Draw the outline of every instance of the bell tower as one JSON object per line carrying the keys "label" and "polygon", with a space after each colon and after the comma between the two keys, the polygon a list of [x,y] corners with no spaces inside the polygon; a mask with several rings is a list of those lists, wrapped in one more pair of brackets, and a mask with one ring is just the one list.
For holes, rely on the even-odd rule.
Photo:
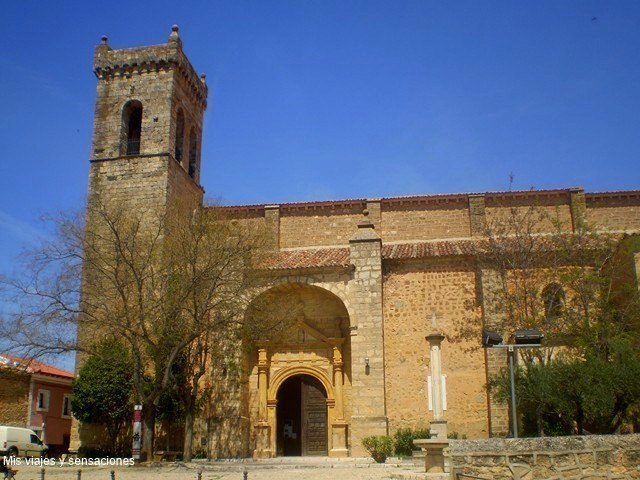
{"label": "bell tower", "polygon": [[204,75],[198,76],[183,51],[178,26],[174,25],[166,43],[158,45],[123,49],[111,49],[105,36],[95,50],[94,72],[98,80],[95,111],[88,198],[89,204],[113,202],[123,203],[139,209],[164,208],[174,200],[202,203],[203,190],[199,183],[203,113],[206,108],[208,91]]}
{"label": "bell tower", "polygon": [[[103,206],[121,208],[124,212],[151,213],[151,221],[166,212],[172,205],[181,204],[191,206],[202,205],[203,190],[200,184],[201,145],[203,114],[207,105],[207,88],[204,75],[198,76],[183,51],[178,27],[174,25],[167,42],[159,45],[121,49],[111,49],[105,36],[95,50],[94,71],[97,78],[97,89],[90,163],[86,223],[103,229],[104,222],[96,216]],[[91,283],[91,266],[84,266],[81,298],[82,303],[95,294],[96,285]],[[90,433],[90,425],[80,426],[75,419],[72,425],[72,448],[79,447],[85,427]],[[79,317],[78,343],[91,338],[92,332]],[[79,353],[76,364],[78,368],[83,358]]]}

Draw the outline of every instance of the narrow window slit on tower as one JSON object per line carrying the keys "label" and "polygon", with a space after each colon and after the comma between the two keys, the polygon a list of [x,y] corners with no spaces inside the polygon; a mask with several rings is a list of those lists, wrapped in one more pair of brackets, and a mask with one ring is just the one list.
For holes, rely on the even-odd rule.
{"label": "narrow window slit on tower", "polygon": [[188,173],[190,177],[195,178],[196,173],[197,155],[197,149],[198,141],[195,129],[192,128],[190,132],[189,139],[189,156]]}
{"label": "narrow window slit on tower", "polygon": [[183,155],[184,133],[184,115],[182,109],[178,109],[176,121],[175,149],[175,154],[174,156],[175,160],[179,162],[182,161]]}

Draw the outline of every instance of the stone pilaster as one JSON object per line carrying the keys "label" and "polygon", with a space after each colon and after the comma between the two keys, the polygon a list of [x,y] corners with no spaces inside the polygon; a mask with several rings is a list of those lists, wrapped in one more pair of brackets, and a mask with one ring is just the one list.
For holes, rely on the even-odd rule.
{"label": "stone pilaster", "polygon": [[381,199],[377,198],[373,198],[371,199],[367,199],[366,204],[367,216],[369,220],[377,231],[382,232],[382,228],[381,221],[382,221],[381,214]]}
{"label": "stone pilaster", "polygon": [[633,256],[634,256],[634,264],[635,274],[636,286],[640,292],[640,252],[636,252]]}
{"label": "stone pilaster", "polygon": [[[504,322],[503,302],[500,297],[500,273],[494,270],[484,269],[480,271],[482,299],[483,321],[484,328],[495,331],[501,335],[505,332],[500,331]],[[487,394],[489,418],[488,419],[490,436],[506,436],[509,430],[509,410],[507,405],[497,402],[493,391],[487,388]],[[497,349],[485,348],[485,358],[487,382],[507,366],[507,356],[506,349]]]}
{"label": "stone pilaster", "polygon": [[583,225],[586,219],[586,200],[583,188],[576,187],[569,189],[570,199],[570,207],[572,222],[572,227],[574,232],[580,229]]}
{"label": "stone pilaster", "polygon": [[280,205],[265,205],[265,222],[267,229],[269,235],[271,240],[270,246],[276,250],[278,250],[280,246]]}
{"label": "stone pilaster", "polygon": [[328,456],[335,457],[344,457],[348,455],[347,436],[348,425],[344,418],[343,382],[344,384],[343,371],[343,362],[341,348],[338,346],[333,346],[333,378],[335,393],[335,417],[332,422],[332,430],[331,449]]}
{"label": "stone pilaster", "polygon": [[470,233],[472,237],[479,236],[484,236],[486,224],[485,209],[485,198],[484,194],[475,194],[468,196],[470,224]]}
{"label": "stone pilaster", "polygon": [[387,435],[387,425],[385,391],[384,350],[383,328],[381,240],[374,230],[374,224],[367,218],[358,225],[358,231],[350,241],[350,257],[354,268],[353,279],[350,283],[350,296],[353,300],[351,322],[353,327],[351,340],[352,358],[352,396],[353,400],[350,437],[351,455],[356,456],[367,455],[361,444],[362,438],[371,435]]}
{"label": "stone pilaster", "polygon": [[268,371],[269,367],[267,349],[261,346],[258,350],[258,387],[259,419],[255,427],[255,431],[256,445],[253,454],[253,458],[268,458],[274,456],[275,446],[271,444],[271,433],[267,413],[268,406],[267,403],[268,398],[267,391]]}

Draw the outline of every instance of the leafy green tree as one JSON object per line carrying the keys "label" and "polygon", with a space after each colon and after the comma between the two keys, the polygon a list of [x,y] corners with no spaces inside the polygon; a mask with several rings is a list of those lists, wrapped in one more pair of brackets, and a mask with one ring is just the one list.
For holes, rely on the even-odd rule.
{"label": "leafy green tree", "polygon": [[[592,354],[581,357],[566,358],[543,363],[526,364],[518,368],[516,378],[516,387],[518,410],[521,415],[525,435],[557,435],[593,433],[618,433],[625,420],[632,424],[640,406],[640,355],[630,342],[618,341],[609,346],[610,355],[608,359]],[[507,403],[510,395],[509,375],[506,370],[493,382],[499,399]]]}
{"label": "leafy green tree", "polygon": [[73,385],[73,394],[71,400],[71,406],[74,417],[83,422],[103,425],[108,433],[111,453],[118,453],[118,437],[123,427],[131,418],[133,409],[132,400],[132,376],[133,366],[130,355],[125,345],[115,340],[105,340],[97,347],[94,354],[89,357],[80,369]]}

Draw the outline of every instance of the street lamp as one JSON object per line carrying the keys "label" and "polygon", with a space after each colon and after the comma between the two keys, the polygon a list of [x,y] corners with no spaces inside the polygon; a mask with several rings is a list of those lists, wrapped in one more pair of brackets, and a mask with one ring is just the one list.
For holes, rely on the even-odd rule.
{"label": "street lamp", "polygon": [[513,437],[518,439],[516,400],[515,384],[514,365],[515,349],[520,348],[539,348],[545,335],[536,329],[523,329],[515,331],[513,344],[502,344],[503,338],[495,332],[487,330],[483,330],[482,335],[482,344],[484,348],[506,348],[508,352],[510,375],[511,406]]}

